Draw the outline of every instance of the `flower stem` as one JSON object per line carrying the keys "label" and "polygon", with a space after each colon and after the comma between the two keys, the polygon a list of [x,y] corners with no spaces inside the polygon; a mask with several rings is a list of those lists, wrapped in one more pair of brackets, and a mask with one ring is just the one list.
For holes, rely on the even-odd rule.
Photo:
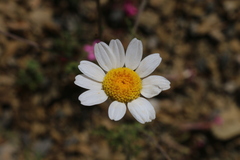
{"label": "flower stem", "polygon": [[140,4],[138,12],[135,23],[133,29],[133,35],[135,35],[139,24],[139,20],[140,16],[143,11],[146,5],[147,1],[148,0],[142,0],[141,4]]}
{"label": "flower stem", "polygon": [[100,5],[100,0],[96,0],[97,7],[98,17],[98,37],[100,38],[97,38],[101,40],[102,38],[102,19]]}

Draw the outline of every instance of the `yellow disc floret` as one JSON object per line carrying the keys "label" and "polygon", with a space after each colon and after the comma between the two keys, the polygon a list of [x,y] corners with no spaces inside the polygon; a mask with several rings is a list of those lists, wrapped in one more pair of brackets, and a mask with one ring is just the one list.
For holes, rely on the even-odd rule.
{"label": "yellow disc floret", "polygon": [[142,88],[141,80],[138,74],[132,70],[128,68],[116,68],[118,69],[113,69],[108,72],[105,77],[103,81],[103,89],[108,96],[112,99],[117,101],[125,103],[130,102],[140,96],[140,92]]}

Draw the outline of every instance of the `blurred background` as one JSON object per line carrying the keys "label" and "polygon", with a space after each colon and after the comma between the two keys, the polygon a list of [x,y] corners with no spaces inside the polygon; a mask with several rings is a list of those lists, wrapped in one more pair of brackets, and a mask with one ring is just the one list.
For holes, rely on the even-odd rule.
{"label": "blurred background", "polygon": [[[240,0],[140,0],[24,0],[0,0],[0,160],[75,160],[83,159],[114,160],[138,160],[142,159],[157,160],[240,160],[240,154]],[[76,75],[81,74],[77,67],[81,60],[88,60],[96,62],[93,53],[93,47],[96,42],[103,41],[107,43],[112,39],[121,39],[125,49],[134,36],[143,42],[144,50],[144,57],[152,53],[159,53],[163,59],[160,65],[154,73],[165,77],[171,81],[171,88],[150,100],[157,113],[156,120],[143,125],[137,122],[128,111],[122,120],[116,122],[109,120],[107,111],[110,101],[91,107],[82,106],[78,100],[78,96],[85,90],[73,84]]]}

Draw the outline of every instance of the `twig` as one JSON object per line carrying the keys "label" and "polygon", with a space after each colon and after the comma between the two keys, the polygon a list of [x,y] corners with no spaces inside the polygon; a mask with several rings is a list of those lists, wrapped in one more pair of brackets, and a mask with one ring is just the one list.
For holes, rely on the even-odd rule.
{"label": "twig", "polygon": [[165,151],[161,146],[162,145],[157,144],[157,147],[163,155],[167,160],[171,160],[171,159]]}
{"label": "twig", "polygon": [[139,23],[140,16],[144,9],[146,5],[147,1],[148,0],[142,0],[142,1],[139,7],[138,12],[135,23],[133,29],[133,34],[134,36],[136,32],[138,27]]}
{"label": "twig", "polygon": [[98,34],[100,41],[102,38],[102,19],[100,5],[100,1],[98,0],[96,0],[97,7],[98,17]]}
{"label": "twig", "polygon": [[21,41],[29,45],[33,46],[37,48],[41,48],[40,47],[37,43],[27,39],[21,37],[8,32],[4,32],[0,30],[0,33],[6,36],[16,40]]}
{"label": "twig", "polygon": [[157,149],[161,152],[166,159],[167,160],[172,160],[166,152],[156,140],[148,134],[146,132],[145,134],[150,140],[152,142],[156,145]]}

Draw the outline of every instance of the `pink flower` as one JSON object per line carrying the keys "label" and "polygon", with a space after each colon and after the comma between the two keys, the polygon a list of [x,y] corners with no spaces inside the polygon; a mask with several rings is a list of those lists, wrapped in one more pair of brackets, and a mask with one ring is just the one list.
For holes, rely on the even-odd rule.
{"label": "pink flower", "polygon": [[222,125],[224,122],[223,118],[219,116],[216,116],[213,120],[213,124],[218,125]]}
{"label": "pink flower", "polygon": [[134,6],[132,2],[128,1],[127,0],[124,4],[124,7],[123,7],[126,14],[126,15],[131,17],[136,15],[138,11],[139,10],[135,7],[137,6]]}
{"label": "pink flower", "polygon": [[96,59],[94,53],[94,45],[99,42],[100,42],[100,40],[96,40],[91,44],[93,45],[86,45],[88,44],[84,45],[83,50],[88,53],[87,59],[91,61],[94,61]]}

